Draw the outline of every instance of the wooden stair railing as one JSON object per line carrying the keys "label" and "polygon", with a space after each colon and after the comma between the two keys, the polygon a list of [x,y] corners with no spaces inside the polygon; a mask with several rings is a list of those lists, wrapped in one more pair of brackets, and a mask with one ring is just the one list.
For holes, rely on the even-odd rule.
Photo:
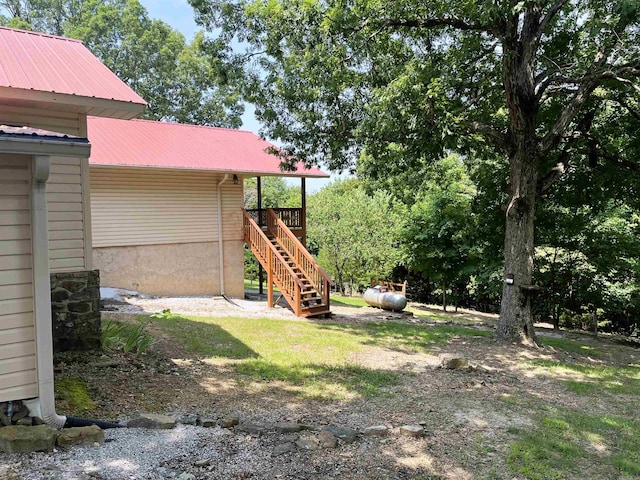
{"label": "wooden stair railing", "polygon": [[301,316],[302,312],[302,294],[303,284],[299,277],[287,263],[254,220],[250,216],[247,212],[243,210],[243,222],[244,240],[252,251],[258,260],[266,270],[269,278],[269,306],[273,307],[273,290],[271,287],[272,283],[276,284],[283,295],[292,307],[296,316]]}
{"label": "wooden stair railing", "polygon": [[267,230],[270,235],[273,236],[300,269],[304,275],[319,294],[327,310],[330,308],[330,288],[333,283],[328,276],[322,269],[296,236],[291,231],[278,216],[273,209],[267,209]]}

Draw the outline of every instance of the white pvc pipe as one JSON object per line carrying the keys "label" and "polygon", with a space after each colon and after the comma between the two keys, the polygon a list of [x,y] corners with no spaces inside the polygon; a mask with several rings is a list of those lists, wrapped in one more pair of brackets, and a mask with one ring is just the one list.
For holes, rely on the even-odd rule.
{"label": "white pvc pipe", "polygon": [[[34,309],[36,340],[36,362],[41,418],[45,423],[59,428],[63,427],[66,421],[66,417],[58,415],[55,410],[53,358],[52,319],[50,298],[51,294],[49,264],[48,221],[46,195],[46,183],[49,177],[50,169],[50,156],[34,156],[32,166],[31,209],[32,249],[33,265]],[[37,409],[37,402],[33,408]]]}
{"label": "white pvc pipe", "polygon": [[221,188],[222,184],[226,182],[229,176],[228,174],[224,174],[224,176],[221,181],[217,185],[217,210],[218,232],[219,256],[219,277],[221,294],[224,298],[225,293],[224,282],[224,272],[223,249],[223,234],[222,211],[222,203]]}

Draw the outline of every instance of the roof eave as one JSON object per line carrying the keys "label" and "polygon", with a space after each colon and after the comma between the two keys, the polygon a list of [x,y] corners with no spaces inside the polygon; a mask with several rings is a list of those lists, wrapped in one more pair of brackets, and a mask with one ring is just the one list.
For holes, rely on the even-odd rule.
{"label": "roof eave", "polygon": [[33,155],[52,155],[81,157],[86,158],[90,156],[91,146],[89,142],[84,139],[79,139],[73,140],[65,138],[53,138],[34,136],[27,136],[21,137],[0,135],[0,153],[28,154]]}
{"label": "roof eave", "polygon": [[89,115],[129,120],[137,117],[143,113],[147,103],[140,99],[142,103],[75,95],[24,89],[0,86],[0,97],[4,103],[22,106],[51,108],[51,106],[63,111],[73,111]]}
{"label": "roof eave", "polygon": [[330,178],[330,175],[323,172],[320,174],[308,172],[302,172],[298,171],[292,172],[273,172],[246,170],[222,169],[209,169],[197,168],[179,167],[144,165],[112,164],[103,164],[92,162],[90,157],[89,162],[91,168],[116,168],[139,169],[174,170],[184,171],[203,172],[222,173],[235,174],[247,177],[268,176],[275,176],[301,178]]}

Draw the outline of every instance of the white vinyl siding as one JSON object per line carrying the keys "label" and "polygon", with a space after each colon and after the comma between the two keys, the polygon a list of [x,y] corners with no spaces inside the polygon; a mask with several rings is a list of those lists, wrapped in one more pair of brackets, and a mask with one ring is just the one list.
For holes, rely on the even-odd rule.
{"label": "white vinyl siding", "polygon": [[[85,221],[88,211],[83,202],[83,169],[88,170],[88,159],[60,157],[51,157],[51,167],[50,178],[47,184],[47,194],[49,225],[50,253],[50,268],[52,272],[78,271],[90,268],[90,238],[87,238]],[[2,105],[0,109],[0,124],[15,126],[27,126],[77,136],[86,136],[86,116],[76,113],[42,109],[34,109],[14,106]]]}
{"label": "white vinyl siding", "polygon": [[51,157],[51,170],[49,180],[47,184],[47,195],[50,249],[50,267],[52,272],[84,270],[85,265],[84,217],[82,188],[81,158]]}
{"label": "white vinyl siding", "polygon": [[34,319],[30,211],[30,159],[26,157],[0,155],[0,402],[37,396]]}
{"label": "white vinyl siding", "polygon": [[[104,247],[205,242],[218,240],[217,203],[216,187],[223,177],[216,173],[150,169],[91,167],[91,207],[93,247]],[[241,182],[234,184],[231,175],[221,189],[222,202],[223,240],[242,240],[242,220],[241,211],[243,203]]]}

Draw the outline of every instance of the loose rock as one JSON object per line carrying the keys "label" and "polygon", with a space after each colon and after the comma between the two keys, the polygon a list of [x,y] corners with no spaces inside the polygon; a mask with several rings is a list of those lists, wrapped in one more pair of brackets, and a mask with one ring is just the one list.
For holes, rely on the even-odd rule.
{"label": "loose rock", "polygon": [[130,420],[127,425],[130,428],[164,429],[170,429],[174,428],[177,422],[173,417],[157,414],[142,414],[137,418]]}
{"label": "loose rock", "polygon": [[363,432],[364,435],[369,437],[376,436],[385,436],[388,434],[389,430],[386,426],[382,425],[379,425],[375,426],[371,426],[366,428]]}
{"label": "loose rock", "polygon": [[0,451],[7,453],[25,453],[39,451],[52,451],[55,445],[57,434],[57,430],[51,426],[45,425],[32,427],[22,426],[7,426],[0,429]]}
{"label": "loose rock", "polygon": [[279,423],[274,426],[276,431],[279,433],[293,433],[298,432],[302,430],[302,426],[300,424],[294,423]]}
{"label": "loose rock", "polygon": [[320,446],[324,448],[336,448],[337,444],[337,438],[331,432],[327,430],[322,430],[324,431],[319,432],[317,440]]}
{"label": "loose rock", "polygon": [[274,456],[278,456],[283,454],[288,453],[295,451],[295,446],[293,442],[286,442],[275,447],[273,453]]}
{"label": "loose rock", "polygon": [[323,431],[330,431],[333,435],[346,443],[352,443],[356,440],[357,436],[357,431],[350,428],[344,427],[338,427],[329,425],[322,428]]}
{"label": "loose rock", "polygon": [[424,434],[424,428],[418,425],[404,425],[400,427],[400,434],[404,436],[417,437],[423,436]]}
{"label": "loose rock", "polygon": [[231,428],[238,425],[239,423],[239,416],[237,415],[232,415],[224,418],[219,422],[220,426],[224,428]]}
{"label": "loose rock", "polygon": [[300,439],[296,441],[296,446],[301,449],[306,450],[318,450],[319,448],[319,444],[315,439],[311,438],[307,438],[305,439]]}
{"label": "loose rock", "polygon": [[235,428],[236,431],[243,432],[249,434],[253,436],[260,436],[266,431],[266,427],[262,425],[256,424],[246,423],[238,424]]}
{"label": "loose rock", "polygon": [[200,420],[200,426],[207,428],[211,428],[217,426],[218,422],[214,419],[209,418],[205,418]]}
{"label": "loose rock", "polygon": [[105,434],[102,429],[95,425],[84,427],[77,427],[65,429],[61,432],[57,439],[58,446],[63,447],[67,447],[75,445],[93,445],[97,443],[99,445],[103,444],[105,439]]}
{"label": "loose rock", "polygon": [[444,355],[442,358],[441,364],[444,368],[451,369],[465,369],[469,367],[469,363],[467,358],[461,356],[451,355]]}
{"label": "loose rock", "polygon": [[179,417],[179,422],[186,425],[197,425],[199,420],[199,415],[194,413],[190,413],[190,414],[183,415]]}
{"label": "loose rock", "polygon": [[17,412],[14,412],[12,418],[11,417],[12,422],[16,423],[20,420],[27,417],[29,412],[29,411],[26,405],[22,404],[20,408]]}

